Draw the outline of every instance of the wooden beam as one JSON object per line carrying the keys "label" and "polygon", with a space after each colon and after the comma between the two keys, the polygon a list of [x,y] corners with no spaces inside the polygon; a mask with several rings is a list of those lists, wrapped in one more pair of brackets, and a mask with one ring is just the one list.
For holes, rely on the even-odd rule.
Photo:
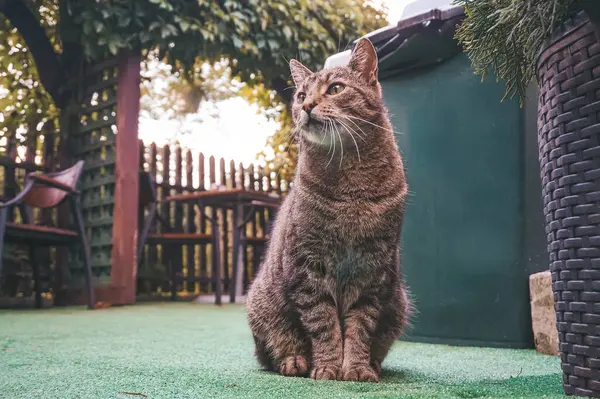
{"label": "wooden beam", "polygon": [[139,181],[138,119],[140,108],[140,67],[141,57],[139,53],[123,53],[120,60],[117,95],[117,122],[114,208],[113,215],[113,246],[112,253],[111,286],[119,293],[112,304],[123,305],[134,304],[136,295],[137,266],[138,216],[139,195],[138,191]]}

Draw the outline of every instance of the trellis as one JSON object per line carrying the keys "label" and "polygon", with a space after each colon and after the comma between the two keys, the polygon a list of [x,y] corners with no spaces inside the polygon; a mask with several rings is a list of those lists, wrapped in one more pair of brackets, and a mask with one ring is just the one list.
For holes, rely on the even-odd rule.
{"label": "trellis", "polygon": [[[91,244],[97,300],[114,304],[127,304],[135,302],[135,277],[136,267],[135,250],[137,239],[137,224],[139,165],[137,146],[140,87],[140,55],[129,52],[93,65],[82,67],[74,85],[78,91],[75,102],[69,109],[73,122],[67,125],[71,127],[67,133],[72,158],[86,160],[81,186],[83,210],[88,234]],[[82,272],[81,263],[76,257],[71,257],[71,285],[75,289],[70,289],[69,302],[81,301],[80,277]]]}
{"label": "trellis", "polygon": [[111,268],[112,233],[115,183],[116,124],[117,103],[118,59],[111,59],[93,66],[84,72],[81,106],[79,110],[79,127],[69,134],[74,158],[86,160],[85,169],[81,183],[83,212],[92,248],[93,271],[97,284],[104,285],[109,284]]}

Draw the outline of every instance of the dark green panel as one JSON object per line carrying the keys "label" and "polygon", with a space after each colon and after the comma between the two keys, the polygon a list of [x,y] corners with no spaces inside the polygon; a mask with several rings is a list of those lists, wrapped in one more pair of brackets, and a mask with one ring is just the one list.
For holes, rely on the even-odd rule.
{"label": "dark green panel", "polygon": [[382,82],[385,100],[391,114],[406,167],[410,192],[403,230],[403,266],[407,281],[413,294],[418,312],[409,339],[461,344],[526,347],[532,346],[528,285],[528,274],[536,268],[525,258],[545,253],[543,229],[543,223],[530,228],[530,233],[540,235],[542,239],[525,241],[525,209],[538,206],[540,191],[525,189],[525,166],[537,168],[537,163],[525,162],[526,156],[537,160],[537,149],[525,145],[525,114],[516,101],[500,102],[505,88],[490,78],[482,84],[480,77],[474,75],[467,57],[461,54],[439,65],[386,79]]}

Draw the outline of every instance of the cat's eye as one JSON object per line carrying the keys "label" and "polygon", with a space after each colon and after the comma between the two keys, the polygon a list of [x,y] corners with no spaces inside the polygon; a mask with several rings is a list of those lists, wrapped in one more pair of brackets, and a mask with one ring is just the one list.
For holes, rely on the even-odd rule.
{"label": "cat's eye", "polygon": [[332,86],[331,84],[327,90],[327,93],[331,95],[335,95],[341,93],[345,88],[345,86],[343,84],[339,83],[333,83]]}
{"label": "cat's eye", "polygon": [[299,92],[297,95],[298,102],[300,102],[300,103],[304,101],[306,97],[306,94],[303,92]]}

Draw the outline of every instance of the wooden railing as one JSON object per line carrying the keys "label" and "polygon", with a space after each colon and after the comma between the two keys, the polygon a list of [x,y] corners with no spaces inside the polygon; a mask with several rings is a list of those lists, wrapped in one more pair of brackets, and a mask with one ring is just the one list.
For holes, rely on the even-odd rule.
{"label": "wooden railing", "polygon": [[[262,167],[252,164],[245,166],[238,162],[208,157],[177,146],[164,146],[160,148],[154,143],[147,146],[140,143],[140,152],[141,168],[150,174],[156,183],[159,199],[171,195],[206,190],[216,186],[224,186],[228,188],[240,188],[285,194],[289,183],[280,179],[278,175],[267,167]],[[154,295],[169,292],[169,274],[166,259],[182,265],[184,275],[199,277],[210,277],[213,271],[210,261],[210,246],[199,244],[197,245],[184,245],[174,248],[164,248],[159,245],[146,245],[138,272],[138,293],[142,295]],[[168,218],[170,231],[199,232],[210,234],[210,224],[190,205],[161,203],[159,213]],[[224,289],[228,290],[232,267],[232,211],[216,207],[205,209],[209,215],[216,215],[222,233],[221,242],[222,274],[224,278]],[[271,215],[267,210],[258,210],[247,226],[247,237],[260,237],[265,234]],[[254,256],[258,256],[253,247],[248,247],[244,256],[245,284],[251,280]],[[196,283],[188,283],[179,288],[182,294],[198,294],[211,292],[214,287]],[[140,213],[140,224],[145,216]],[[157,222],[156,228],[159,232],[161,227]]]}

